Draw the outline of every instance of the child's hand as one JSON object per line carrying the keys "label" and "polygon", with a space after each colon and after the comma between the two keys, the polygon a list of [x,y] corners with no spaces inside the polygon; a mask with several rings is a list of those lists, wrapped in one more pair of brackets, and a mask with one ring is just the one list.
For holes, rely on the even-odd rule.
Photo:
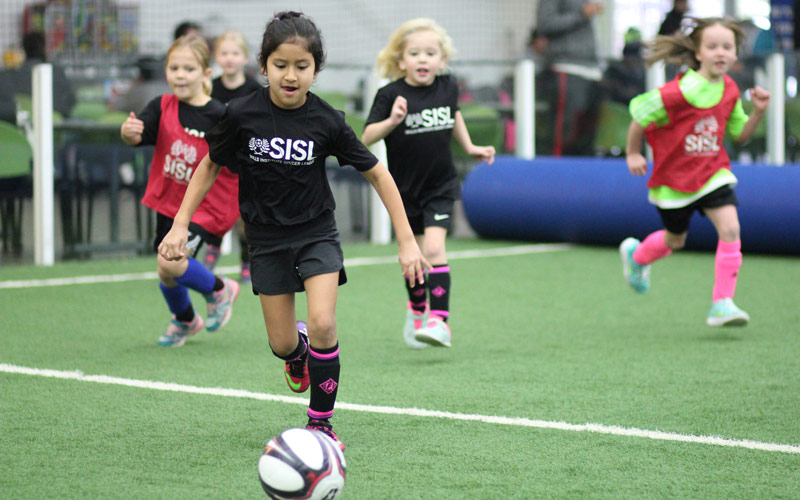
{"label": "child's hand", "polygon": [[647,165],[646,160],[642,154],[638,153],[634,153],[626,155],[626,162],[630,172],[633,175],[640,176],[644,176],[647,172]]}
{"label": "child's hand", "polygon": [[765,111],[768,105],[770,98],[770,92],[756,85],[753,89],[750,90],[750,99],[755,109],[761,111]]}
{"label": "child's hand", "polygon": [[432,266],[425,258],[419,248],[415,240],[411,240],[409,244],[398,243],[398,256],[403,275],[409,282],[412,287],[417,283],[424,284],[424,275],[425,269],[431,270]]}
{"label": "child's hand", "polygon": [[475,146],[467,153],[471,156],[475,157],[479,161],[487,162],[490,166],[493,163],[495,155],[495,148],[492,146]]}
{"label": "child's hand", "polygon": [[399,125],[404,120],[407,113],[407,101],[403,96],[398,96],[395,100],[392,107],[390,115],[390,120],[393,125]]}
{"label": "child's hand", "polygon": [[160,256],[169,261],[178,261],[185,257],[186,254],[185,250],[188,238],[188,228],[181,226],[177,226],[173,224],[172,228],[162,240],[158,247],[158,252]]}
{"label": "child's hand", "polygon": [[121,127],[121,136],[124,141],[129,144],[137,144],[141,141],[144,128],[144,122],[136,118],[135,112],[130,112],[129,116]]}

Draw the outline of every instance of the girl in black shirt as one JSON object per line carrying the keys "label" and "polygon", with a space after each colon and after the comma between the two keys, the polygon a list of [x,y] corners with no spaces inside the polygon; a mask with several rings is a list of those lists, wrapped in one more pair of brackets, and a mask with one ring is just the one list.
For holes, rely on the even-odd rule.
{"label": "girl in black shirt", "polygon": [[[420,251],[407,220],[397,187],[387,169],[369,152],[346,123],[342,114],[308,90],[325,62],[321,36],[315,24],[301,12],[281,12],[267,23],[259,55],[259,63],[270,84],[267,89],[230,101],[221,122],[206,136],[210,148],[193,177],[172,229],[158,250],[167,259],[180,258],[184,251],[188,222],[222,165],[237,165],[240,182],[239,202],[251,254],[253,292],[259,296],[272,353],[285,361],[285,378],[295,393],[311,388],[307,427],[324,432],[338,442],[330,424],[339,382],[339,353],[335,317],[337,286],[346,282],[341,247],[333,213],[335,204],[325,170],[325,157],[335,155],[341,165],[352,165],[364,175],[381,197],[390,215],[397,238],[402,272],[412,283],[423,280],[424,268],[430,267]],[[309,323],[296,322],[294,293],[306,291]]]}
{"label": "girl in black shirt", "polygon": [[404,338],[409,347],[419,349],[429,345],[451,347],[451,331],[447,322],[449,315],[450,273],[445,246],[447,232],[451,225],[454,202],[460,195],[460,185],[452,158],[450,143],[453,136],[468,154],[480,161],[493,162],[495,151],[493,146],[477,146],[473,144],[458,106],[458,87],[454,76],[443,74],[447,60],[454,52],[451,41],[445,30],[432,19],[420,18],[407,21],[394,32],[387,46],[378,55],[378,65],[383,75],[395,80],[379,90],[375,98],[362,139],[368,145],[383,139],[386,145],[389,169],[398,186],[411,227],[425,256],[433,265],[426,287],[421,283],[406,283],[409,300],[407,307]]}
{"label": "girl in black shirt", "polygon": [[[225,103],[236,97],[242,97],[263,88],[256,80],[245,73],[244,68],[249,58],[249,49],[246,39],[240,32],[232,30],[224,33],[217,38],[214,45],[215,62],[222,68],[223,74],[212,80],[211,97]],[[240,245],[241,272],[239,282],[243,285],[251,284],[250,258],[242,220],[237,221],[236,228]],[[202,263],[209,269],[213,270],[221,253],[220,247],[216,245],[207,245],[207,250]]]}

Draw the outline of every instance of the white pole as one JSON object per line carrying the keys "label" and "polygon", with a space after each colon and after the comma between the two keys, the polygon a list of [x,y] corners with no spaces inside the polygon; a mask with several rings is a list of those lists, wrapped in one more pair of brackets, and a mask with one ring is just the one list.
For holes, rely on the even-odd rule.
{"label": "white pole", "polygon": [[32,79],[34,151],[34,207],[34,261],[36,265],[50,266],[54,264],[54,201],[53,118],[53,104],[52,65],[48,64],[38,64],[33,67]]}
{"label": "white pole", "polygon": [[533,61],[529,59],[523,59],[516,64],[514,75],[514,112],[515,134],[515,148],[516,156],[523,159],[532,160],[535,156],[535,66]]}
{"label": "white pole", "polygon": [[768,81],[767,86],[770,93],[770,101],[767,111],[767,151],[770,164],[778,166],[785,166],[785,114],[784,67],[784,55],[780,53],[775,53],[768,56],[766,65]]}
{"label": "white pole", "polygon": [[[370,212],[370,242],[374,244],[386,244],[391,242],[391,220],[386,209],[377,193],[374,189],[370,189],[369,204]],[[378,89],[388,83],[387,79],[379,77],[376,72],[373,72],[368,80],[368,84],[365,85],[364,104],[365,114],[368,113],[373,101],[375,95]],[[388,165],[386,154],[386,150],[385,143],[381,140],[372,145],[370,149],[373,153],[383,165]]]}
{"label": "white pole", "polygon": [[[646,70],[645,79],[646,87],[647,91],[660,87],[666,83],[665,63],[662,61],[657,61]],[[645,149],[647,159],[651,161],[653,158],[652,149],[648,143]]]}

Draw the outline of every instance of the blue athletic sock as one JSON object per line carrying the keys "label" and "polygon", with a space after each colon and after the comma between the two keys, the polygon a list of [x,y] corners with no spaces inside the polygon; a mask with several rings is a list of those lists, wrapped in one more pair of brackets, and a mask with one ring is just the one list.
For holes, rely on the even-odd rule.
{"label": "blue athletic sock", "polygon": [[185,313],[187,309],[192,308],[191,300],[190,299],[187,288],[181,285],[174,287],[167,287],[161,282],[158,284],[170,310],[176,317]]}
{"label": "blue athletic sock", "polygon": [[177,283],[206,295],[210,294],[214,290],[215,280],[215,276],[212,272],[208,270],[199,262],[192,258],[188,258],[188,266],[184,274],[178,278],[174,278]]}

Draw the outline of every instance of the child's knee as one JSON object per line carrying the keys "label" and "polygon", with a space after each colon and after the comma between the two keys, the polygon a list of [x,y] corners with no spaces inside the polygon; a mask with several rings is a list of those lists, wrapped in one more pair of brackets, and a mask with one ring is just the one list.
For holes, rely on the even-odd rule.
{"label": "child's knee", "polygon": [[684,248],[686,242],[687,234],[685,233],[681,234],[677,234],[666,231],[665,233],[664,240],[665,244],[672,250],[679,250]]}
{"label": "child's knee", "polygon": [[332,347],[336,342],[336,326],[335,315],[329,314],[320,314],[309,317],[307,322],[308,330],[308,335],[311,343],[316,347],[323,348]]}

